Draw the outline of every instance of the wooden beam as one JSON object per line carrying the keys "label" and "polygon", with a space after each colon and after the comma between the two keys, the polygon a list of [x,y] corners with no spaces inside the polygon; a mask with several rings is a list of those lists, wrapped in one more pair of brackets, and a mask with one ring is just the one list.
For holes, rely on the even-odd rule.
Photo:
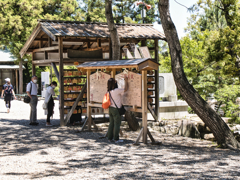
{"label": "wooden beam", "polygon": [[141,46],[146,46],[146,39],[142,40],[141,41]]}
{"label": "wooden beam", "polygon": [[18,70],[16,68],[15,72],[16,78],[16,92],[18,95],[19,91],[19,85],[18,74]]}
{"label": "wooden beam", "polygon": [[46,51],[44,51],[44,60],[47,60],[48,58],[48,52]]}
{"label": "wooden beam", "polygon": [[142,136],[143,132],[143,128],[141,128],[141,129],[138,136],[136,140],[133,144],[134,145],[138,145],[139,143],[139,141]]}
{"label": "wooden beam", "polygon": [[[159,66],[156,71],[155,69],[155,113],[157,117],[157,121],[158,121],[159,115]],[[159,48],[158,43],[158,39],[155,39],[155,60],[158,64],[159,62],[159,53],[158,55]]]}
{"label": "wooden beam", "polygon": [[[36,49],[33,50],[33,52],[38,52],[51,51],[58,50],[59,48],[59,46],[54,46],[52,47],[48,47]],[[62,46],[62,48],[63,48],[63,47]],[[63,50],[62,49],[62,51],[63,51]]]}
{"label": "wooden beam", "polygon": [[116,73],[116,69],[112,69],[111,73],[111,77],[114,78],[115,78]]}
{"label": "wooden beam", "polygon": [[60,82],[59,73],[55,63],[54,62],[50,64],[52,65],[52,66],[56,76],[59,82]]}
{"label": "wooden beam", "polygon": [[90,132],[92,123],[91,110],[91,106],[88,105],[89,103],[90,105],[90,78],[91,70],[87,70],[87,111],[88,123],[88,129]]}
{"label": "wooden beam", "polygon": [[151,104],[150,106],[150,102],[148,102],[148,109],[152,115],[156,122],[157,120],[158,122],[158,118],[155,113],[152,109]]}
{"label": "wooden beam", "polygon": [[42,48],[43,46],[43,41],[39,41],[39,48]]}
{"label": "wooden beam", "polygon": [[79,101],[82,100],[84,94],[87,88],[87,84],[86,82],[82,89],[80,94],[78,96],[71,109],[67,115],[64,121],[65,126],[66,125],[70,119],[74,110],[75,110],[77,106]]}
{"label": "wooden beam", "polygon": [[[32,63],[32,76],[37,74],[36,73],[35,65],[36,64]],[[35,53],[33,51],[32,56],[32,61],[33,63],[34,55]]]}
{"label": "wooden beam", "polygon": [[97,39],[97,43],[98,47],[101,47],[101,39]]}
{"label": "wooden beam", "polygon": [[109,41],[109,60],[112,60],[112,43],[110,38]]}
{"label": "wooden beam", "polygon": [[63,126],[64,126],[64,79],[63,75],[64,77],[63,66],[63,37],[58,37],[58,47],[57,47],[59,50],[59,76],[60,92],[60,109],[59,107],[60,111],[60,125]]}
{"label": "wooden beam", "polygon": [[48,42],[48,47],[51,47],[52,45],[52,40],[49,36],[47,40]]}
{"label": "wooden beam", "polygon": [[146,144],[147,144],[147,109],[148,111],[147,106],[147,72],[148,71],[144,70],[142,72],[142,118],[143,134],[143,143]]}
{"label": "wooden beam", "polygon": [[59,59],[49,59],[47,60],[36,60],[32,61],[32,64],[37,65],[45,64],[49,64],[59,62]]}

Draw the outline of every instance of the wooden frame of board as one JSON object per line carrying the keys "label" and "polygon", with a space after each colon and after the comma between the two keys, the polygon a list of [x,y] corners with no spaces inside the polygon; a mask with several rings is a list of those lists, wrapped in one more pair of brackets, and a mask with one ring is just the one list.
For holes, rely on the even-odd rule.
{"label": "wooden frame of board", "polygon": [[134,68],[138,69],[141,73],[142,80],[141,89],[142,89],[141,102],[142,104],[140,108],[135,106],[129,107],[124,106],[126,110],[136,112],[141,112],[142,114],[142,129],[141,129],[137,138],[134,144],[138,144],[140,140],[141,136],[143,140],[143,143],[147,144],[147,137],[149,136],[150,140],[155,144],[159,144],[159,142],[156,142],[150,132],[147,126],[147,119],[148,105],[147,82],[148,84],[147,77],[147,71],[150,70],[154,70],[158,69],[159,64],[149,59],[139,59],[135,60],[131,60],[111,61],[111,63],[108,61],[102,61],[93,63],[89,62],[84,63],[76,67],[81,71],[87,71],[87,96],[88,94],[87,101],[87,114],[88,118],[84,124],[82,128],[83,131],[85,127],[87,124],[90,131],[93,124],[95,129],[96,128],[97,128],[95,124],[93,122],[91,116],[91,108],[94,107],[102,107],[102,103],[95,103],[90,101],[90,77],[91,71],[95,71],[98,69],[106,69],[111,72],[111,77],[115,79],[116,73],[116,69],[130,68]]}

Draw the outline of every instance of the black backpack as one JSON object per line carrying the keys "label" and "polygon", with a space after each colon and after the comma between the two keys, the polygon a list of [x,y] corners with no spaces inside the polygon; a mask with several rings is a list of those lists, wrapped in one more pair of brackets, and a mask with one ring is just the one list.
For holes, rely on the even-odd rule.
{"label": "black backpack", "polygon": [[13,89],[11,85],[9,85],[5,84],[4,87],[4,95],[12,95],[12,89]]}

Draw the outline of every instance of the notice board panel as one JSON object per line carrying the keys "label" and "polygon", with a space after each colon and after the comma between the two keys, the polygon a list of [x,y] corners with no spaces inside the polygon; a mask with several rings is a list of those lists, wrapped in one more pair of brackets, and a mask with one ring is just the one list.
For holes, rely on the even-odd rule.
{"label": "notice board panel", "polygon": [[110,77],[110,75],[102,72],[97,72],[95,73],[90,75],[90,101],[101,103],[102,103],[103,98],[105,94],[107,91],[107,84],[108,80]]}
{"label": "notice board panel", "polygon": [[128,91],[125,92],[123,96],[123,102],[122,100],[123,105],[129,105],[133,106],[136,105],[137,107],[141,107],[141,96],[142,91],[141,90],[142,84],[141,80],[142,80],[141,74],[137,74],[129,71],[129,72],[126,73],[124,72],[121,73],[116,75],[115,78],[116,79],[118,84],[118,88],[124,88],[125,86],[124,77],[128,76]]}

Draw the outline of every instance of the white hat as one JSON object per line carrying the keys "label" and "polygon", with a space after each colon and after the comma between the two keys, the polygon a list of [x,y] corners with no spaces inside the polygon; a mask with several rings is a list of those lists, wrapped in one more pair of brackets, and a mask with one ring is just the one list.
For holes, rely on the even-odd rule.
{"label": "white hat", "polygon": [[6,78],[5,80],[6,82],[10,82],[10,78]]}

